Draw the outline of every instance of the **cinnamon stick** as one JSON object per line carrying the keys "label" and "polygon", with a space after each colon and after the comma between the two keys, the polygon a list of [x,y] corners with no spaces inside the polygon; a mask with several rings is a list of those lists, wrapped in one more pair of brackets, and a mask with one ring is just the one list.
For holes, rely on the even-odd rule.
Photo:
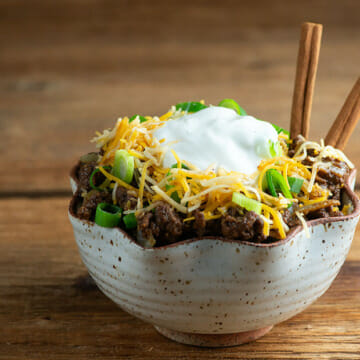
{"label": "cinnamon stick", "polygon": [[355,127],[360,118],[360,77],[357,81],[348,96],[341,110],[329,131],[325,139],[325,144],[333,146],[341,150],[344,149]]}
{"label": "cinnamon stick", "polygon": [[291,138],[294,138],[300,134],[307,138],[309,133],[312,102],[314,88],[320,49],[322,32],[322,24],[306,23],[302,24],[297,63],[297,66],[292,106],[290,132]]}

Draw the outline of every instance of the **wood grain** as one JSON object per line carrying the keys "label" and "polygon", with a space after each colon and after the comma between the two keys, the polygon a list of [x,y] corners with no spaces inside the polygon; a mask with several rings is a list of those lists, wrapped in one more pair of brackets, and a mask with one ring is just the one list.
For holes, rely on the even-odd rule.
{"label": "wood grain", "polygon": [[[324,137],[358,75],[360,28],[359,20],[360,2],[351,0],[304,0],[300,2],[281,0],[266,1],[166,0],[53,0],[1,0],[0,5],[0,155],[0,333],[0,359],[181,359],[360,359],[360,235],[358,231],[345,265],[327,293],[303,313],[275,327],[268,335],[254,343],[227,349],[201,349],[180,345],[163,338],[152,327],[120,310],[94,286],[81,262],[66,213],[70,189],[67,176],[70,167],[82,153],[93,150],[89,140],[95,131],[111,127],[118,116],[136,114],[159,114],[166,111],[171,103],[193,99],[204,99],[213,104],[226,97],[235,98],[254,116],[288,128],[300,23],[311,20],[325,25],[311,121],[311,138]],[[346,153],[360,167],[359,127],[346,148]]]}
{"label": "wood grain", "polygon": [[[67,178],[68,169],[81,154],[93,149],[89,141],[95,131],[113,126],[117,117],[136,113],[159,114],[166,112],[171,104],[191,99],[204,99],[213,104],[226,97],[236,98],[250,114],[288,128],[300,25],[305,19],[324,23],[324,33],[311,121],[311,138],[318,139],[324,137],[357,76],[360,53],[355,45],[360,39],[360,29],[357,17],[359,6],[355,1],[303,1],[289,9],[283,0],[272,1],[271,8],[262,0],[254,4],[227,0],[221,3],[214,1],[182,1],[180,9],[177,1],[152,1],[151,6],[145,1],[60,1],[5,1],[0,2],[0,139],[1,167],[7,170],[0,173],[0,196],[10,192],[59,192],[69,190]],[[360,167],[360,149],[356,140],[360,133],[359,127],[347,146],[347,154]]]}
{"label": "wood grain", "polygon": [[0,200],[0,231],[2,238],[0,245],[1,260],[0,265],[0,359],[87,359],[91,358],[112,359],[301,359],[360,359],[360,232],[358,231],[348,258],[340,273],[327,293],[303,313],[277,326],[266,336],[254,343],[227,349],[201,349],[177,344],[162,337],[151,326],[123,312],[109,300],[88,280],[85,267],[81,263],[66,212],[68,200],[63,198],[43,199],[19,199]]}

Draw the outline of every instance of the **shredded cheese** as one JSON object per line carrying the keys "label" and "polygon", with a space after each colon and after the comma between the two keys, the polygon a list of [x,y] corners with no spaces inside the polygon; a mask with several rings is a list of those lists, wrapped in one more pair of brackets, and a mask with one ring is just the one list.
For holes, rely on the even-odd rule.
{"label": "shredded cheese", "polygon": [[[265,236],[277,236],[284,239],[289,229],[281,214],[291,203],[298,203],[300,207],[326,201],[331,195],[329,191],[320,187],[316,181],[318,172],[332,165],[327,158],[338,159],[345,162],[351,168],[355,167],[350,161],[340,150],[325,145],[322,139],[319,144],[302,138],[293,158],[287,156],[287,144],[293,142],[284,134],[279,134],[279,139],[282,150],[280,155],[270,159],[262,161],[258,167],[258,171],[251,175],[230,171],[223,168],[216,169],[215,163],[211,165],[205,170],[201,170],[185,159],[181,159],[176,152],[169,148],[174,142],[167,143],[165,139],[156,139],[153,135],[154,131],[164,125],[167,121],[177,119],[187,113],[172,107],[168,112],[159,117],[146,116],[147,121],[141,123],[139,117],[130,122],[128,117],[118,119],[113,129],[106,130],[102,133],[97,132],[93,140],[98,148],[102,148],[99,170],[109,180],[103,185],[111,190],[112,200],[116,204],[116,192],[119,186],[132,191],[137,197],[136,209],[126,210],[124,214],[134,213],[138,216],[144,212],[152,210],[162,201],[167,202],[178,211],[187,215],[183,222],[196,220],[192,213],[197,209],[203,212],[206,221],[218,219],[225,215],[231,206],[235,206],[232,202],[232,192],[240,192],[250,199],[254,199],[262,204],[260,217],[264,220],[263,232]],[[286,184],[289,188],[288,176],[301,178],[303,182],[300,194],[291,199],[287,199],[281,194],[277,197],[269,195],[263,188],[263,184],[266,172],[270,169],[276,169],[284,177]],[[119,149],[125,149],[134,158],[136,187],[126,183],[105,170],[104,166],[113,164],[115,153]],[[165,155],[170,150],[176,161],[176,168],[164,168],[163,163]],[[304,215],[298,211],[296,214],[303,226],[306,234],[310,235]],[[341,210],[345,215],[352,210],[351,205],[345,205]],[[175,191],[181,202],[176,201],[172,197]],[[306,159],[310,160],[309,165],[305,165],[300,162]],[[182,168],[182,164],[186,165],[189,169]]]}
{"label": "shredded cheese", "polygon": [[282,223],[280,219],[281,218],[281,214],[279,212],[264,204],[262,204],[262,208],[271,214],[271,215],[273,219],[273,223],[276,227],[278,229],[281,240],[282,238],[283,240],[286,236]]}
{"label": "shredded cheese", "polygon": [[296,215],[300,221],[303,227],[305,234],[307,238],[310,238],[310,234],[309,229],[307,225],[306,220],[304,218],[303,214],[299,213],[301,212],[296,211],[295,213]]}
{"label": "shredded cheese", "polygon": [[132,190],[137,193],[138,193],[138,189],[137,189],[130,185],[118,178],[109,173],[101,166],[98,166],[99,170],[103,173],[104,176],[110,180],[115,182],[122,186],[123,187],[127,189]]}
{"label": "shredded cheese", "polygon": [[157,186],[152,186],[153,190],[162,198],[170,204],[176,209],[180,212],[183,213],[187,214],[188,213],[188,209],[184,206],[179,204],[175,201]]}
{"label": "shredded cheese", "polygon": [[143,200],[144,188],[145,184],[147,167],[148,167],[151,161],[152,160],[148,160],[143,166],[140,180],[138,197],[137,208],[140,209],[143,207]]}

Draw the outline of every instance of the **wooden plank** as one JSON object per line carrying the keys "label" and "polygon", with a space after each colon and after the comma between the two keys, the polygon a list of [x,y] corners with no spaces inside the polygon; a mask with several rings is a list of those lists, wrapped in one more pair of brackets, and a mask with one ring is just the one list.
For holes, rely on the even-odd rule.
{"label": "wooden plank", "polygon": [[[354,45],[360,34],[358,21],[359,3],[349,0],[341,2],[320,0],[315,4],[309,0],[290,5],[284,0],[274,0],[270,9],[265,0],[256,3],[227,0],[221,3],[214,1],[183,1],[180,8],[177,1],[156,0],[149,3],[142,1],[55,1],[50,2],[17,0],[5,0],[0,3],[0,138],[1,167],[6,170],[0,173],[0,193],[15,192],[62,192],[69,189],[67,178],[68,169],[79,155],[92,149],[88,141],[95,131],[112,126],[117,117],[133,113],[160,114],[166,111],[170,105],[182,100],[203,98],[214,104],[224,97],[235,97],[252,115],[288,127],[299,33],[299,24],[311,14],[311,20],[325,23],[324,36],[315,93],[311,134],[314,139],[324,136],[358,74],[359,52],[354,51]],[[360,127],[351,140],[346,153],[360,166],[360,148],[355,140],[360,134]]]}
{"label": "wooden plank", "polygon": [[68,200],[63,198],[43,199],[19,199],[0,200],[0,252],[2,256],[0,264],[0,359],[87,359],[91,358],[112,359],[301,359],[317,358],[322,359],[360,359],[360,244],[358,231],[347,261],[328,292],[307,310],[291,319],[277,326],[266,336],[254,343],[227,349],[201,349],[177,344],[162,337],[148,324],[134,318],[119,309],[87,280],[85,267],[81,263],[66,212]]}
{"label": "wooden plank", "polygon": [[[285,34],[280,31],[248,32],[244,38],[236,42],[207,44],[174,44],[165,42],[129,45],[118,43],[114,37],[106,43],[101,43],[101,52],[98,51],[99,42],[88,35],[83,46],[69,39],[57,43],[35,44],[30,48],[16,47],[0,55],[0,119],[1,133],[0,152],[5,155],[0,161],[2,168],[7,170],[0,175],[0,191],[62,191],[68,189],[67,171],[79,155],[93,149],[89,141],[95,131],[111,127],[118,116],[137,113],[150,114],[160,114],[168,110],[169,105],[182,100],[205,98],[208,102],[216,104],[222,97],[235,97],[251,114],[287,127],[290,108],[294,74],[298,31],[292,30]],[[353,43],[349,33],[340,31],[323,46],[314,101],[311,135],[315,139],[323,137],[340,108],[357,72],[356,64],[360,63],[360,54],[353,51]],[[359,127],[348,144],[347,153],[356,165],[360,166],[360,148],[355,140],[360,134]],[[17,55],[19,51],[26,53],[20,59]]]}
{"label": "wooden plank", "polygon": [[[255,3],[249,0],[242,1],[230,0],[224,0],[220,3],[215,0],[182,0],[181,5],[175,0],[154,0],[150,3],[142,0],[125,1],[111,0],[56,0],[49,2],[34,0],[30,3],[25,0],[2,0],[0,6],[1,23],[15,31],[0,34],[1,39],[19,40],[18,35],[25,39],[35,40],[30,35],[35,31],[42,36],[49,36],[43,31],[49,29],[55,32],[61,32],[69,28],[76,28],[80,30],[91,28],[95,36],[109,29],[121,32],[127,28],[130,41],[137,37],[153,39],[152,34],[164,38],[191,38],[191,30],[195,30],[196,34],[209,39],[208,31],[216,27],[216,37],[225,37],[220,30],[229,28],[254,27],[260,28],[297,26],[305,20],[324,23],[328,26],[358,26],[358,14],[359,6],[357,2],[352,0],[344,0],[340,3],[335,0],[318,0],[314,3],[310,0],[304,0],[300,3],[283,0],[273,0],[270,7],[266,0],[259,0]],[[22,28],[28,31],[22,33]]]}

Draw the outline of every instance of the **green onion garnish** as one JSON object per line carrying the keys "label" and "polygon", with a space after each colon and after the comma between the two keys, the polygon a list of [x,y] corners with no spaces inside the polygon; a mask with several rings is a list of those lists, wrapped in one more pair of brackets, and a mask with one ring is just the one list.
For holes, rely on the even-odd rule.
{"label": "green onion garnish", "polygon": [[190,102],[179,103],[175,105],[176,110],[180,110],[185,111],[189,113],[194,113],[209,107],[199,102],[196,102],[192,101]]}
{"label": "green onion garnish", "polygon": [[166,191],[171,190],[169,189],[176,187],[173,185],[166,184],[165,187],[165,189]]}
{"label": "green onion garnish", "polygon": [[138,115],[133,115],[131,118],[130,116],[129,123],[136,119],[138,117],[139,117],[140,123],[146,122],[147,120],[145,117],[137,114]]}
{"label": "green onion garnish", "polygon": [[131,214],[128,214],[123,217],[123,221],[126,229],[133,229],[137,227],[137,221],[136,217],[134,213],[129,213]]}
{"label": "green onion garnish", "polygon": [[271,124],[276,130],[278,134],[283,133],[289,137],[290,135],[289,131],[286,130],[275,124]]}
{"label": "green onion garnish", "polygon": [[115,158],[113,167],[112,171],[113,175],[117,177],[127,183],[131,183],[133,178],[134,170],[134,157],[129,154],[126,150],[117,150],[115,154]]}
{"label": "green onion garnish", "polygon": [[177,191],[174,191],[170,196],[172,199],[178,203],[180,203],[181,200],[179,196]]}
{"label": "green onion garnish", "polygon": [[265,175],[266,182],[266,186],[265,186],[271,195],[275,197],[279,197],[278,196],[276,189],[277,190],[274,183],[273,178],[271,174],[271,172],[267,171]]}
{"label": "green onion garnish", "polygon": [[281,147],[279,142],[274,142],[270,140],[269,141],[269,151],[272,157],[275,157],[280,155],[281,153]]}
{"label": "green onion garnish", "polygon": [[[181,168],[183,169],[190,170],[190,168],[186,165],[182,163],[181,164]],[[172,165],[171,168],[177,168],[177,163],[176,163]]]}
{"label": "green onion garnish", "polygon": [[103,227],[107,227],[110,228],[114,227],[118,225],[120,221],[122,213],[122,209],[118,206],[106,203],[101,203],[97,205],[95,217],[95,223]]}
{"label": "green onion garnish", "polygon": [[268,169],[265,175],[266,181],[265,187],[269,190],[270,194],[275,197],[279,197],[277,192],[278,190],[283,193],[283,194],[286,198],[291,199],[292,197],[290,190],[287,185],[284,178],[277,170],[273,169]]}
{"label": "green onion garnish", "polygon": [[240,115],[243,116],[247,115],[246,111],[235,101],[232,99],[225,99],[221,101],[220,101],[218,105],[218,106],[227,108],[231,109],[235,111]]}
{"label": "green onion garnish", "polygon": [[[181,168],[183,169],[190,170],[190,168],[186,165],[182,163],[181,164]],[[177,168],[177,163],[176,163],[172,165],[171,168]],[[170,174],[171,176],[171,172],[170,169],[166,175],[167,178]],[[170,179],[168,180],[171,181],[174,179],[172,178]],[[169,189],[166,189],[167,192],[170,188],[167,188]]]}
{"label": "green onion garnish", "polygon": [[261,213],[262,204],[258,201],[251,199],[240,193],[236,192],[235,191],[232,195],[232,202],[233,202],[241,207],[242,207],[249,211],[253,211],[258,214],[262,214]]}
{"label": "green onion garnish", "polygon": [[[278,134],[283,133],[289,137],[290,137],[290,135],[289,131],[286,130],[275,124],[269,123],[270,124],[274,127]],[[263,121],[265,120],[258,119],[256,120]]]}
{"label": "green onion garnish", "polygon": [[[94,183],[94,177],[96,173],[100,172],[100,171],[97,167],[91,174],[89,180],[89,184],[92,189],[98,190],[102,191],[106,184],[107,183],[109,183],[109,181],[110,180],[106,179],[105,180],[100,186],[96,186]],[[111,166],[104,166],[103,168],[109,171],[111,170]]]}
{"label": "green onion garnish", "polygon": [[288,177],[288,182],[290,187],[290,191],[295,194],[298,194],[301,190],[301,188],[303,184],[304,180],[300,178],[292,177]]}

